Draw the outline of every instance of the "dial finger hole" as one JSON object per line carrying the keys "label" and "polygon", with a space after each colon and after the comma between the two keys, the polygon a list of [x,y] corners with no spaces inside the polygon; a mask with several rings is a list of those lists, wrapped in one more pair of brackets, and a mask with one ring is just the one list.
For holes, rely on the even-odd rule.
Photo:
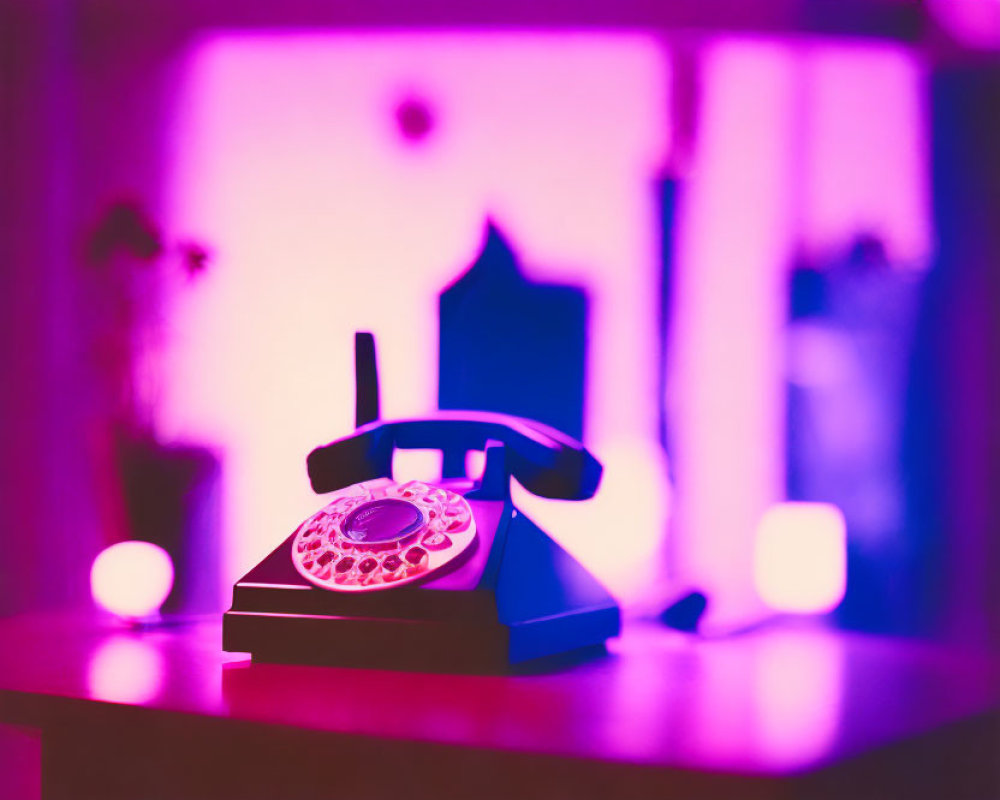
{"label": "dial finger hole", "polygon": [[403,575],[403,560],[396,554],[392,554],[383,559],[381,563],[382,568],[381,571],[383,580],[387,582],[397,580]]}
{"label": "dial finger hole", "polygon": [[408,566],[408,570],[414,571],[426,567],[428,560],[428,556],[427,551],[420,547],[411,547],[406,553],[404,558]]}
{"label": "dial finger hole", "polygon": [[463,531],[469,527],[470,520],[468,518],[458,517],[452,519],[446,523],[445,530],[455,533]]}
{"label": "dial finger hole", "polygon": [[439,551],[444,550],[452,546],[452,540],[444,534],[439,532],[433,532],[424,538],[421,545],[431,551]]}
{"label": "dial finger hole", "polygon": [[358,563],[357,568],[358,577],[361,583],[368,584],[379,581],[378,563],[377,559],[373,557],[368,557],[363,559]]}
{"label": "dial finger hole", "polygon": [[345,556],[338,561],[334,569],[334,580],[339,583],[344,583],[350,580],[352,571],[355,565],[355,559],[351,556]]}

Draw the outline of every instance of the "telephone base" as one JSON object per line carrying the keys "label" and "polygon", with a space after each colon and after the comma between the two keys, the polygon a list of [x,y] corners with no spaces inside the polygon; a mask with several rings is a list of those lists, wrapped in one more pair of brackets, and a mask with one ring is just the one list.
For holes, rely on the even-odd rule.
{"label": "telephone base", "polygon": [[482,543],[501,552],[495,572],[488,572],[474,589],[456,589],[444,578],[383,591],[348,594],[316,588],[300,576],[290,561],[291,536],[234,586],[233,607],[224,615],[223,648],[227,651],[251,652],[254,660],[407,670],[458,672],[507,672],[512,666],[574,651],[594,651],[621,631],[618,604],[581,565],[528,519],[508,504],[504,510],[499,541]]}

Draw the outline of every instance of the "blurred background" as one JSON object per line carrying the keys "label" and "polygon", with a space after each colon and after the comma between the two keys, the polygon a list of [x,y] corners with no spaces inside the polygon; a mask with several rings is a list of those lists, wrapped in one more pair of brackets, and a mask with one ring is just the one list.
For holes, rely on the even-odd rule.
{"label": "blurred background", "polygon": [[[758,2],[417,2],[10,0],[0,3],[0,341],[2,434],[0,616],[44,608],[90,608],[89,567],[102,548],[131,538],[157,542],[171,555],[177,579],[165,609],[192,614],[222,611],[233,583],[323,502],[309,491],[305,454],[353,428],[353,331],[372,330],[378,340],[385,416],[419,415],[434,408],[486,407],[538,418],[581,438],[606,466],[602,491],[584,504],[539,500],[518,489],[515,501],[606,584],[630,615],[654,614],[692,588],[708,597],[705,631],[735,631],[775,613],[827,613],[840,626],[985,647],[1000,646],[1000,508],[993,488],[1000,474],[1000,314],[1000,3],[995,0],[762,0]],[[414,454],[398,469],[433,475],[435,454]]]}

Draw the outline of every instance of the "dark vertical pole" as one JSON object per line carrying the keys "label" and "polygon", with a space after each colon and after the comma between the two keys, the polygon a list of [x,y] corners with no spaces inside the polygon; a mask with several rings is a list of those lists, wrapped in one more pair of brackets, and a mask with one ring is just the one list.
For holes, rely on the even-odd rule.
{"label": "dark vertical pole", "polygon": [[377,360],[373,334],[365,332],[356,332],[355,337],[356,404],[356,428],[372,422],[380,418]]}
{"label": "dark vertical pole", "polygon": [[657,324],[657,401],[656,405],[658,417],[657,423],[659,443],[669,454],[668,423],[665,402],[667,379],[668,341],[671,318],[675,228],[680,181],[673,177],[662,177],[656,183],[660,226],[659,306]]}
{"label": "dark vertical pole", "polygon": [[936,629],[946,637],[984,645],[1000,643],[1000,516],[1000,368],[1000,148],[1000,68],[993,66],[941,68],[932,80],[934,218],[938,244],[937,261],[929,275],[909,407],[907,462],[910,503],[908,533],[923,540],[920,566]]}

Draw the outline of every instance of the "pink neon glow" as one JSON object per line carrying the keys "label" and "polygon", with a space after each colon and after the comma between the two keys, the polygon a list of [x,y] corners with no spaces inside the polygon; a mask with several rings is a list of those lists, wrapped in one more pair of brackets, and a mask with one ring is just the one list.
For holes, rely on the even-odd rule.
{"label": "pink neon glow", "polygon": [[787,768],[800,767],[822,757],[836,739],[843,709],[844,679],[844,657],[842,641],[820,630],[782,629],[771,633],[763,639],[756,655],[755,681],[757,689],[754,695],[760,755],[771,763]]}
{"label": "pink neon glow", "polygon": [[[773,629],[748,637],[737,637],[701,645],[714,648],[711,657],[704,660],[695,689],[693,725],[685,745],[693,751],[711,752],[719,765],[740,761],[783,769],[802,768],[824,755],[835,740],[843,711],[843,660],[840,643],[820,630]],[[756,690],[746,692],[748,677]]]}
{"label": "pink neon glow", "polygon": [[[709,768],[801,769],[829,755],[836,743],[844,711],[844,641],[811,624],[759,629],[752,634],[697,641],[678,633],[671,637],[660,628],[637,622],[622,639],[610,642],[611,651],[622,655],[609,705],[622,721],[603,744],[609,753],[625,749],[634,754],[654,753],[666,743],[681,757]],[[667,660],[686,665],[679,674],[668,676],[663,671]],[[683,725],[663,709],[683,709]],[[689,670],[698,676],[696,680],[684,680]]]}
{"label": "pink neon glow", "polygon": [[124,634],[105,640],[91,656],[88,668],[88,686],[91,697],[107,702],[138,704],[148,703],[158,695],[164,682],[164,669],[163,656],[156,646],[141,639]]}
{"label": "pink neon glow", "polygon": [[[818,258],[845,245],[859,229],[884,237],[890,257],[908,266],[923,266],[931,244],[926,176],[924,172],[925,124],[919,101],[923,71],[914,57],[895,47],[729,40],[709,45],[703,53],[698,141],[681,211],[667,402],[671,414],[677,486],[672,548],[674,571],[682,581],[706,588],[712,597],[707,624],[734,625],[765,612],[754,589],[753,556],[756,523],[771,505],[784,499],[786,273],[796,253]],[[838,365],[810,365],[809,375],[822,378]]]}
{"label": "pink neon glow", "polygon": [[[578,283],[589,291],[592,305],[587,416],[588,442],[605,463],[605,485],[596,498],[583,504],[544,502],[519,491],[516,501],[626,600],[655,578],[670,494],[655,432],[656,222],[650,183],[668,152],[667,62],[658,45],[639,35],[433,34],[373,35],[294,34],[224,35],[204,41],[191,53],[176,139],[171,224],[212,243],[219,260],[195,289],[178,294],[171,312],[173,338],[159,427],[164,438],[206,441],[225,452],[225,585],[318,505],[304,478],[303,455],[317,443],[347,432],[352,417],[351,332],[368,328],[378,333],[386,416],[417,415],[435,405],[436,294],[472,259],[479,245],[483,217],[490,212],[518,245],[531,278]],[[703,51],[698,139],[681,209],[668,394],[679,481],[671,563],[676,576],[710,591],[716,622],[761,612],[752,577],[754,531],[761,513],[783,498],[785,275],[797,246],[819,254],[862,225],[885,237],[892,257],[917,265],[928,247],[919,66],[899,48],[731,40],[711,44]],[[420,97],[435,122],[416,143],[401,136],[396,113],[404,97]],[[608,530],[628,530],[608,548]]]}
{"label": "pink neon glow", "polygon": [[410,480],[433,481],[441,477],[442,457],[441,451],[435,450],[397,450],[393,452],[392,465],[393,478],[398,482],[402,483]]}
{"label": "pink neon glow", "polygon": [[482,477],[485,467],[485,453],[482,451],[468,451],[465,460],[465,472],[468,477],[477,480]]}
{"label": "pink neon glow", "polygon": [[[349,432],[353,417],[352,331],[373,330],[378,336],[384,413],[388,418],[420,414],[436,405],[437,293],[470,263],[480,245],[485,215],[492,214],[519,249],[530,278],[580,284],[591,294],[587,399],[587,438],[612,475],[634,475],[650,490],[631,502],[637,513],[632,537],[619,540],[627,560],[646,563],[658,545],[665,513],[663,464],[646,455],[656,431],[655,346],[657,237],[651,180],[661,165],[667,144],[666,58],[655,40],[638,35],[448,34],[316,34],[222,35],[201,43],[190,55],[176,136],[171,225],[210,243],[218,260],[196,287],[178,291],[170,313],[172,344],[158,424],[163,438],[207,442],[224,451],[225,584],[235,578],[319,505],[305,477],[304,457],[314,445]],[[580,517],[545,501],[552,527],[566,530],[565,544],[586,559],[597,556],[616,509]],[[399,99],[417,95],[434,113],[434,124],[417,144],[400,136],[396,115]]]}
{"label": "pink neon glow", "polygon": [[674,549],[676,570],[712,596],[708,614],[719,623],[738,622],[757,607],[752,580],[752,535],[758,516],[784,493],[784,397],[781,335],[786,313],[784,277],[792,251],[792,212],[794,63],[787,47],[765,43],[728,43],[711,46],[705,56],[699,144],[681,221],[672,354],[673,371],[666,399],[672,410],[678,483]]}
{"label": "pink neon glow", "polygon": [[1000,4],[995,0],[925,0],[928,7],[946,30],[958,39],[962,44],[979,48],[995,48],[1000,46]]}
{"label": "pink neon glow", "polygon": [[776,610],[791,612],[826,612],[836,607],[843,598],[846,587],[846,522],[841,511],[831,504],[791,502],[777,504],[766,511],[758,525],[754,561],[755,584],[762,601]]}
{"label": "pink neon glow", "polygon": [[173,564],[167,552],[155,544],[142,541],[126,541],[109,546],[96,557],[93,563],[90,576],[92,597],[100,607],[123,618],[140,619],[156,614],[172,588],[174,576]]}
{"label": "pink neon glow", "polygon": [[860,46],[808,46],[797,60],[796,69],[799,75],[799,119],[802,153],[801,169],[794,177],[799,188],[801,239],[811,255],[819,257],[840,251],[859,231],[874,233],[883,239],[890,261],[908,267],[926,268],[931,245],[928,159],[923,98],[926,94],[924,68],[914,56],[901,48]]}

